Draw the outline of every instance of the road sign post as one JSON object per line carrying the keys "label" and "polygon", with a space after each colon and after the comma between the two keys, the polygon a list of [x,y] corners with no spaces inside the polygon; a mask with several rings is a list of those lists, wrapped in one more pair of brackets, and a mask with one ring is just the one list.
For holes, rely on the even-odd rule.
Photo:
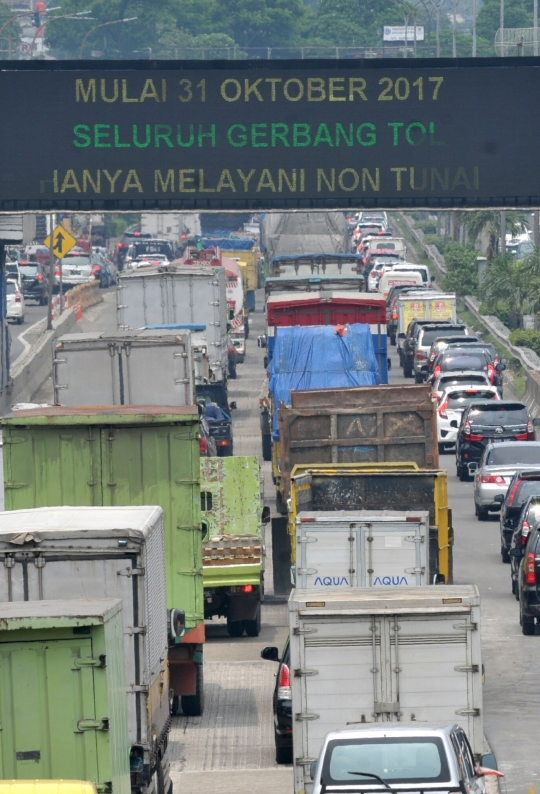
{"label": "road sign post", "polygon": [[77,243],[76,239],[61,225],[54,227],[54,215],[50,215],[50,227],[52,231],[44,241],[44,245],[49,248],[50,255],[49,286],[48,317],[47,328],[52,329],[52,296],[55,277],[55,268],[54,263],[56,258],[60,259],[59,278],[60,310],[60,315],[63,311],[64,306],[63,289],[63,278],[61,261]]}

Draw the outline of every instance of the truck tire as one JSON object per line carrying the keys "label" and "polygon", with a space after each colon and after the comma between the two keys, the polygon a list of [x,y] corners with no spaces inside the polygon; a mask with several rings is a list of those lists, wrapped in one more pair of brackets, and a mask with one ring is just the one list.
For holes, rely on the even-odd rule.
{"label": "truck tire", "polygon": [[165,789],[164,774],[162,764],[162,759],[160,755],[156,765],[156,794],[166,794]]}
{"label": "truck tire", "polygon": [[244,621],[227,621],[227,631],[230,637],[241,637],[244,632]]}
{"label": "truck tire", "polygon": [[520,622],[523,635],[531,636],[535,634],[535,623],[534,618],[528,616],[524,616],[520,604]]}
{"label": "truck tire", "polygon": [[261,626],[261,606],[259,602],[257,610],[256,618],[252,620],[248,620],[244,621],[244,625],[247,637],[258,637],[260,632]]}
{"label": "truck tire", "polygon": [[181,702],[183,714],[186,716],[200,716],[203,714],[204,706],[204,687],[203,664],[196,664],[196,691],[195,695],[185,696],[181,696]]}
{"label": "truck tire", "polygon": [[413,370],[412,365],[408,363],[405,357],[403,357],[403,374],[405,378],[412,378],[413,376]]}
{"label": "truck tire", "polygon": [[293,758],[292,747],[285,747],[278,745],[276,737],[275,754],[275,759],[277,764],[292,764]]}
{"label": "truck tire", "polygon": [[267,462],[272,461],[272,450],[271,437],[268,433],[262,436],[262,452],[263,460]]}
{"label": "truck tire", "polygon": [[276,491],[276,509],[279,514],[283,515],[287,515],[287,507],[283,500],[282,496],[281,491]]}
{"label": "truck tire", "polygon": [[424,382],[424,377],[422,373],[414,373],[415,383],[419,384]]}
{"label": "truck tire", "polygon": [[390,341],[392,346],[396,346],[397,342],[395,334],[390,336]]}
{"label": "truck tire", "polygon": [[510,564],[510,556],[508,550],[503,546],[501,546],[501,554],[502,562],[506,564]]}

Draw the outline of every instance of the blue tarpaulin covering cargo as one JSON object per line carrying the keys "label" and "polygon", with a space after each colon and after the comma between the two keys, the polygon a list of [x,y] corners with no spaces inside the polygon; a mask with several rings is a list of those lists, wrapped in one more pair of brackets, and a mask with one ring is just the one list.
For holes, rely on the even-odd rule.
{"label": "blue tarpaulin covering cargo", "polygon": [[275,409],[272,424],[272,438],[279,440],[278,408],[281,401],[289,406],[291,391],[302,389],[317,389],[375,385],[380,384],[380,374],[369,325],[355,324],[341,327],[346,332],[341,336],[333,326],[288,327],[280,328],[276,339],[273,357],[268,369],[270,392],[273,396]]}
{"label": "blue tarpaulin covering cargo", "polygon": [[255,245],[255,241],[253,239],[239,238],[231,238],[227,237],[215,238],[211,237],[209,238],[205,237],[201,239],[205,249],[215,248],[219,248],[223,251],[231,250],[236,251],[251,251]]}

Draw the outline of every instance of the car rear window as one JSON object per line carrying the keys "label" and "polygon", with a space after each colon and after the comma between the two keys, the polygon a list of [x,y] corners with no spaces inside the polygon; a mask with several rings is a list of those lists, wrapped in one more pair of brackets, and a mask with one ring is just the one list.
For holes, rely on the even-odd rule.
{"label": "car rear window", "polygon": [[540,495],[540,475],[537,479],[530,479],[522,480],[518,485],[512,503],[512,507],[521,507],[530,496]]}
{"label": "car rear window", "polygon": [[443,371],[462,370],[482,370],[486,365],[486,357],[483,355],[458,355],[444,358],[441,363],[441,368]]}
{"label": "car rear window", "polygon": [[424,329],[421,333],[420,337],[419,344],[424,347],[431,346],[434,341],[441,337],[441,328],[436,329]]}
{"label": "car rear window", "polygon": [[[329,742],[322,774],[326,784],[355,783],[354,790],[362,790],[367,785],[378,784],[377,780],[369,777],[369,773],[375,773],[387,783],[440,782],[450,780],[446,756],[441,739],[428,737],[394,738],[385,737],[384,739],[343,739]],[[368,774],[360,776],[354,772]]]}
{"label": "car rear window", "polygon": [[472,390],[467,389],[451,392],[448,396],[448,408],[463,408],[476,400],[497,400],[498,396],[494,391],[474,389]]}
{"label": "car rear window", "polygon": [[471,408],[467,418],[473,423],[490,426],[507,425],[519,425],[528,423],[528,410],[522,405],[518,403],[514,405],[497,405],[482,407],[480,406]]}
{"label": "car rear window", "polygon": [[22,272],[22,275],[27,276],[32,276],[36,275],[39,271],[39,266],[36,264],[20,264],[19,267]]}
{"label": "car rear window", "polygon": [[14,283],[8,281],[6,284],[6,293],[7,295],[11,295],[16,294],[16,287]]}
{"label": "car rear window", "polygon": [[534,444],[524,443],[518,447],[510,444],[503,443],[497,446],[497,448],[489,452],[486,462],[487,466],[500,465],[523,465],[540,464],[540,448]]}
{"label": "car rear window", "polygon": [[540,502],[532,501],[528,507],[526,517],[530,525],[531,524],[534,524],[540,521]]}
{"label": "car rear window", "polygon": [[67,256],[63,258],[62,263],[64,265],[69,265],[75,267],[84,267],[90,265],[90,257],[86,256]]}

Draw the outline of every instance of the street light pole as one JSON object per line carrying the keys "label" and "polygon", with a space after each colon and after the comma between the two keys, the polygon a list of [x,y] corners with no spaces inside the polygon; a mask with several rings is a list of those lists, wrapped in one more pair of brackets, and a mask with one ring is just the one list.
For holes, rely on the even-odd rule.
{"label": "street light pole", "polygon": [[[473,14],[472,23],[472,57],[477,57],[477,46],[476,23],[476,16],[477,12],[476,8],[477,0],[472,0],[472,16]],[[537,0],[534,1],[537,2]]]}
{"label": "street light pole", "polygon": [[133,21],[139,19],[136,17],[132,17],[134,18],[129,18],[110,21],[103,23],[97,25],[87,32],[82,40],[79,52],[79,59],[82,59],[83,52],[84,46],[87,40],[91,34],[100,28],[112,25],[121,24],[126,22]]}
{"label": "street light pole", "polygon": [[538,41],[538,0],[534,0],[533,5],[533,12],[534,44],[534,55],[538,56],[539,52]]}
{"label": "street light pole", "polygon": [[501,57],[505,57],[505,52],[504,31],[504,21],[505,23],[504,14],[504,0],[500,0],[500,22],[501,44]]}

